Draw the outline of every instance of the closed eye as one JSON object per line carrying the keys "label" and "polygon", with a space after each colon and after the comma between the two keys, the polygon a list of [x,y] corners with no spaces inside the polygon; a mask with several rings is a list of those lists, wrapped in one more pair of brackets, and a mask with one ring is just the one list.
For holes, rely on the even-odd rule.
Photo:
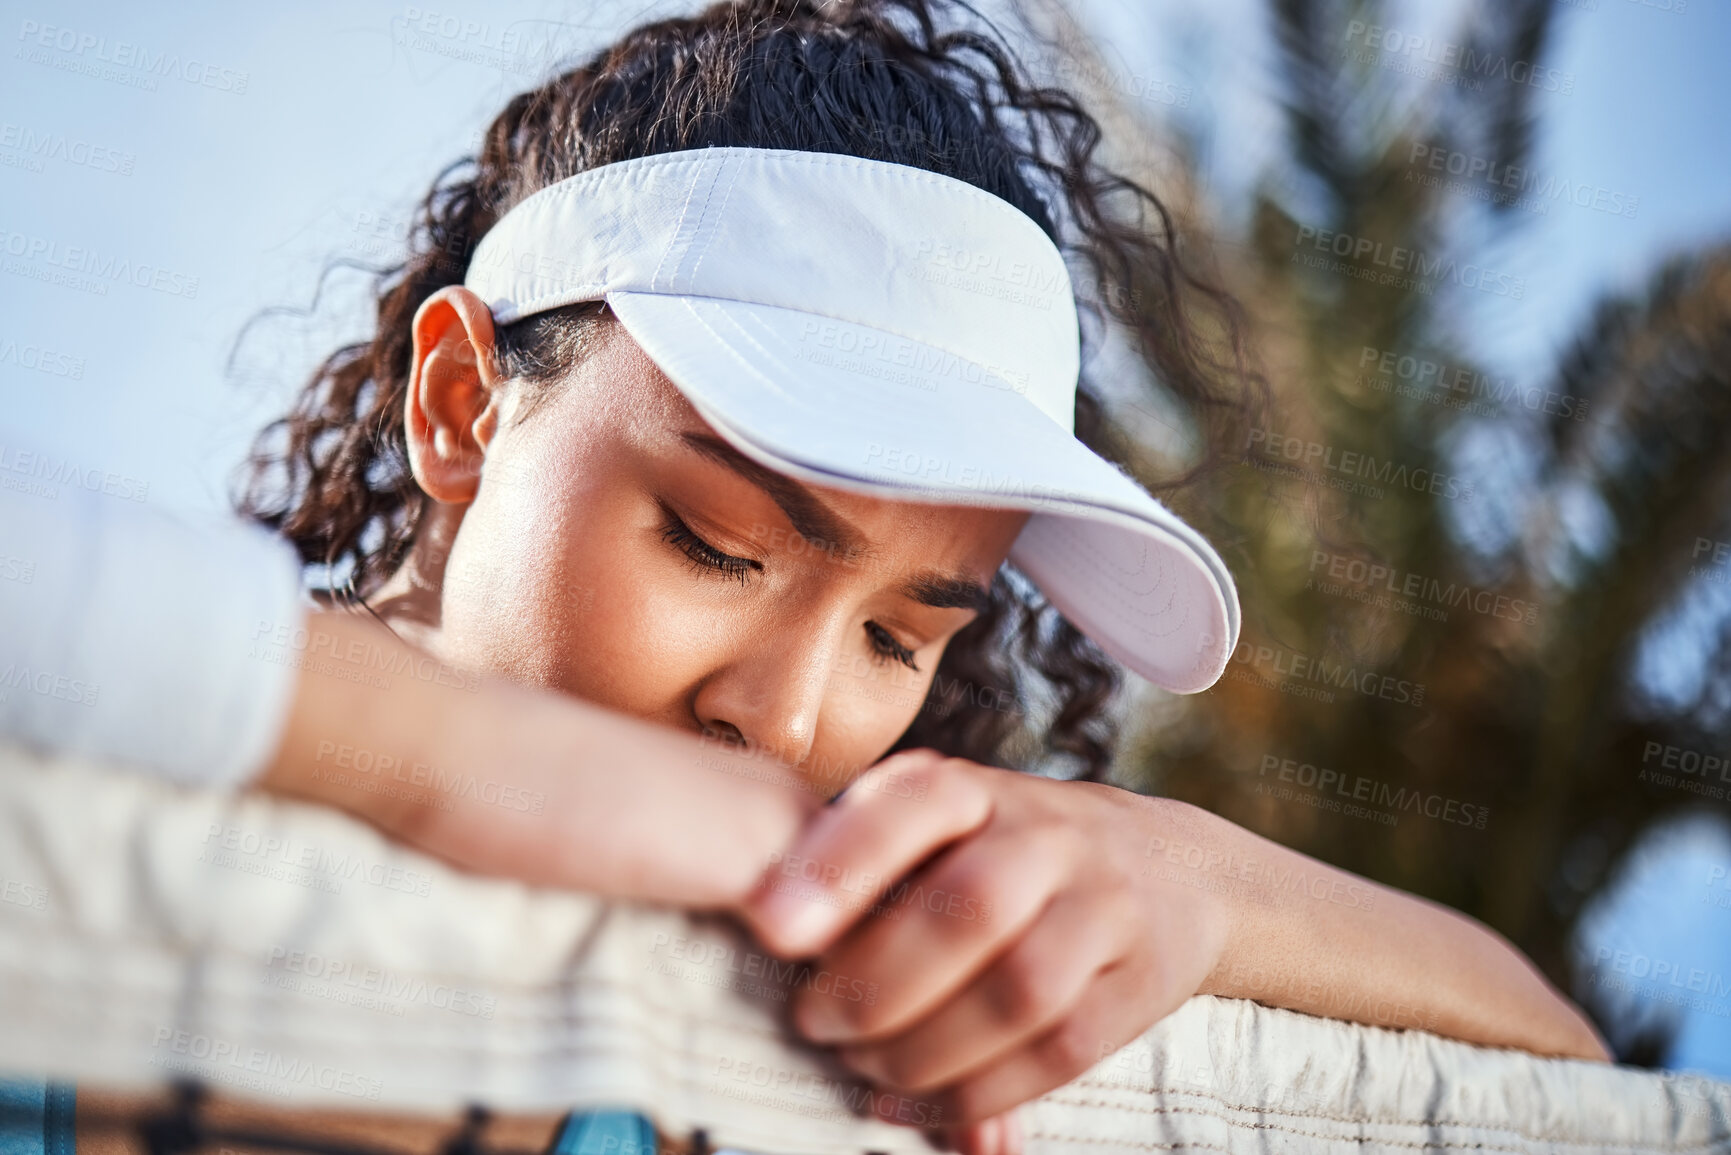
{"label": "closed eye", "polygon": [[716,548],[700,537],[665,503],[661,503],[662,512],[668,520],[661,530],[663,538],[686,555],[689,560],[702,571],[718,574],[730,579],[737,578],[742,585],[746,584],[752,571],[762,571],[763,565],[756,560],[730,555]]}
{"label": "closed eye", "polygon": [[[747,585],[751,572],[762,572],[763,564],[755,560],[727,554],[703,539],[665,502],[658,502],[666,521],[661,530],[663,539],[683,553],[701,573],[719,575]],[[915,664],[913,650],[899,642],[889,631],[874,621],[867,621],[864,628],[870,640],[874,655],[880,661],[898,661],[918,673],[919,667]]]}
{"label": "closed eye", "polygon": [[883,627],[876,622],[868,621],[865,625],[866,631],[872,640],[874,651],[883,661],[895,660],[918,672],[918,668],[913,659],[913,651],[899,642]]}

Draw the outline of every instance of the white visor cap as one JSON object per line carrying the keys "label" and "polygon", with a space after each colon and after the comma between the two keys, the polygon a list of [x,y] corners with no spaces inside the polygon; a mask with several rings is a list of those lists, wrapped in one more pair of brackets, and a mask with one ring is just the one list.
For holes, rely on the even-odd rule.
{"label": "white visor cap", "polygon": [[1217,681],[1238,641],[1239,606],[1231,575],[1203,537],[1073,435],[1080,344],[1074,297],[1062,255],[1037,223],[1007,202],[962,181],[918,168],[829,153],[725,147],[653,155],[591,169],[541,190],[510,209],[478,244],[464,284],[486,302],[499,325],[576,302],[605,300],[629,333],[716,432],[752,460],[802,481],[896,499],[1031,510],[1008,557],[1062,614],[1122,664],[1170,691],[1196,693]]}

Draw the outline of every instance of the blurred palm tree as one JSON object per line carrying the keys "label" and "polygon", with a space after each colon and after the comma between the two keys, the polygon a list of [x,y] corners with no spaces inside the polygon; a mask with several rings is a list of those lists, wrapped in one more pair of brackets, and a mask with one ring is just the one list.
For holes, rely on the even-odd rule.
{"label": "blurred palm tree", "polygon": [[[1260,183],[1240,235],[1226,235],[1222,208],[1201,192],[1196,144],[1126,101],[1116,71],[1056,4],[1035,11],[1106,125],[1116,164],[1152,184],[1183,218],[1187,257],[1242,299],[1277,405],[1267,428],[1245,430],[1246,460],[1168,498],[1220,546],[1238,579],[1246,625],[1226,679],[1191,699],[1149,694],[1146,723],[1121,764],[1125,783],[1199,804],[1290,846],[1475,915],[1515,941],[1559,984],[1594,1003],[1583,976],[1570,974],[1569,928],[1621,856],[1653,822],[1695,806],[1731,815],[1731,788],[1699,770],[1704,757],[1731,755],[1731,562],[1713,565],[1715,544],[1731,541],[1731,248],[1677,258],[1638,295],[1602,302],[1546,382],[1509,382],[1485,374],[1459,306],[1470,293],[1523,296],[1519,279],[1483,266],[1549,186],[1528,184],[1536,92],[1559,79],[1541,65],[1554,18],[1551,0],[1503,0],[1474,9],[1455,37],[1406,54],[1379,0],[1270,0],[1286,129],[1285,155]],[[1148,366],[1149,393],[1117,405],[1124,456],[1155,488],[1181,471],[1190,421]],[[1664,1044],[1603,1021],[1626,1060],[1656,1061]]]}

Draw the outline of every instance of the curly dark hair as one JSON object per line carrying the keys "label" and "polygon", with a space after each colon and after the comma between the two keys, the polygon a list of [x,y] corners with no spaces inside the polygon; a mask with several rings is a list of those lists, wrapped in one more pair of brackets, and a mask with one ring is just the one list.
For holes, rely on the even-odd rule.
{"label": "curly dark hair", "polygon": [[[1036,84],[994,28],[961,0],[739,0],[635,28],[593,58],[512,99],[487,130],[478,156],[461,159],[442,172],[418,207],[403,263],[378,271],[376,332],[372,340],[340,348],[320,365],[287,416],[266,427],[254,444],[238,509],[291,540],[308,566],[323,566],[331,597],[362,602],[403,564],[430,506],[409,468],[403,415],[415,311],[437,289],[462,282],[475,245],[501,215],[534,192],[583,170],[642,156],[710,146],[743,146],[839,153],[923,168],[968,182],[1013,204],[1038,223],[1088,274],[1077,281],[1087,343],[1107,314],[1119,322],[1168,389],[1189,407],[1208,446],[1202,469],[1238,448],[1252,398],[1235,302],[1183,267],[1172,216],[1148,189],[1103,169],[1093,157],[1103,134],[1072,93]],[[1104,780],[1118,735],[1109,705],[1121,682],[1119,667],[1006,565],[993,582],[989,607],[948,645],[923,709],[893,748],[925,746],[988,764],[1053,754],[1075,760],[1077,778]],[[503,374],[554,387],[583,354],[606,307],[591,302],[542,313],[498,329],[497,354]],[[1103,457],[1123,459],[1085,374],[1077,396],[1075,434]],[[1036,709],[1046,720],[1034,734],[1025,718]],[[1023,757],[1008,749],[1020,733]]]}

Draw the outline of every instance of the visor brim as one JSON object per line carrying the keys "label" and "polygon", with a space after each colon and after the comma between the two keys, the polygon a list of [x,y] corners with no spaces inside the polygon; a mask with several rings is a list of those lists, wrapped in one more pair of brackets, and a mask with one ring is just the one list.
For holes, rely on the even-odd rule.
{"label": "visor brim", "polygon": [[1238,640],[1240,608],[1229,571],[1203,538],[1110,463],[1097,455],[1020,392],[1015,367],[983,365],[901,336],[791,309],[713,298],[614,291],[605,298],[627,331],[709,423],[743,454],[799,480],[903,500],[1024,509],[1033,512],[1008,557],[1065,617],[1124,665],[1157,685],[1181,694],[1205,690],[1219,678]]}

